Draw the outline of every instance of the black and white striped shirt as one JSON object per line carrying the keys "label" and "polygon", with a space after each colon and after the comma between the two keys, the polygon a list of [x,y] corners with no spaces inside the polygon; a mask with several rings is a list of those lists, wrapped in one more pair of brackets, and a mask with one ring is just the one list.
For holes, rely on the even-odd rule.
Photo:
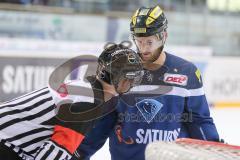
{"label": "black and white striped shirt", "polygon": [[[61,101],[62,97],[58,94],[51,90],[49,86],[14,99],[4,103],[0,105],[0,138],[2,142],[11,149],[15,151],[22,159],[29,160],[69,160],[71,157],[71,153],[65,148],[51,140],[51,136],[53,135],[54,123],[56,113],[55,112],[56,102]],[[63,98],[65,99],[69,98],[75,101],[86,100],[86,97],[83,98],[67,96]],[[87,101],[93,101],[91,97],[87,97],[88,99]]]}

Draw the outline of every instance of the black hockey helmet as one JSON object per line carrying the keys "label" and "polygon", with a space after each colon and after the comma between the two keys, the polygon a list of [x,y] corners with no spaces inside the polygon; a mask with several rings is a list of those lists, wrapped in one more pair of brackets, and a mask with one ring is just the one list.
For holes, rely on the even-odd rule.
{"label": "black hockey helmet", "polygon": [[139,56],[136,52],[131,49],[130,50],[131,44],[132,45],[130,41],[124,41],[119,44],[111,43],[107,43],[104,48],[104,50],[101,54],[98,59],[98,64],[97,75],[100,79],[109,84],[114,85],[116,89],[121,78],[123,78],[133,80],[133,84],[131,84],[131,88],[135,85],[140,84],[143,74],[143,68],[140,57]]}
{"label": "black hockey helmet", "polygon": [[168,22],[167,19],[164,14],[162,9],[161,9],[159,5],[157,5],[157,6],[149,8],[143,7],[137,9],[132,17],[130,25],[130,30],[133,36],[140,37],[144,37],[151,36],[156,34],[160,36],[161,39],[162,34],[160,34],[164,31],[166,31]]}

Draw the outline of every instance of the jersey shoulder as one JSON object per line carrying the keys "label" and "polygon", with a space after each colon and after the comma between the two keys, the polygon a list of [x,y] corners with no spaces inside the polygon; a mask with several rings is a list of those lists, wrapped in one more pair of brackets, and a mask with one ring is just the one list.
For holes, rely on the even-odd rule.
{"label": "jersey shoulder", "polygon": [[186,75],[190,75],[193,71],[197,69],[197,67],[191,62],[187,60],[172,54],[168,53],[166,53],[166,64],[169,69],[170,72],[180,73]]}
{"label": "jersey shoulder", "polygon": [[[187,60],[171,54],[167,53],[166,54],[166,65],[168,69],[164,76],[164,81],[166,81],[168,82],[168,83],[176,84],[185,88],[191,89],[200,88],[202,85],[201,73],[200,72],[196,65],[191,62]],[[172,81],[170,82],[169,82],[168,81]]]}

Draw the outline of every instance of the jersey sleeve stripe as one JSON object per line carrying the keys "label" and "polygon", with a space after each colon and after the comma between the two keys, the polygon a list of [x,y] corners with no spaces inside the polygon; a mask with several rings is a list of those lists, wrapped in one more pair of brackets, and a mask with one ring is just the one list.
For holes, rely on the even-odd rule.
{"label": "jersey sleeve stripe", "polygon": [[135,87],[132,89],[131,90],[132,93],[137,94],[138,92],[141,93],[157,94],[166,95],[170,95],[182,97],[197,96],[201,96],[205,94],[203,88],[204,87],[202,87],[195,89],[189,89],[181,87],[174,86],[170,86],[152,85],[142,85]]}
{"label": "jersey sleeve stripe", "polygon": [[172,87],[172,89],[169,93],[168,91],[166,94],[163,95],[170,95],[184,97],[199,96],[203,96],[205,94],[203,89],[202,87],[197,89],[186,89],[179,87]]}

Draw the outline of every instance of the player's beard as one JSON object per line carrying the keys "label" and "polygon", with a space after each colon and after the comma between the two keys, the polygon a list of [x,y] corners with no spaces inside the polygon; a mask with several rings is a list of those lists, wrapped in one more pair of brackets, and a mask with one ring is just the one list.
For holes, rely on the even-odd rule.
{"label": "player's beard", "polygon": [[156,63],[156,59],[157,61],[160,56],[163,50],[163,47],[165,46],[162,46],[160,47],[153,52],[151,53],[151,57],[145,58],[143,57],[141,53],[140,54],[144,68],[146,69],[153,70],[159,69],[161,66],[160,64]]}
{"label": "player's beard", "polygon": [[150,57],[144,57],[144,54],[143,56],[144,53],[140,53],[140,56],[143,62],[143,63],[150,64],[148,63],[153,63],[158,59],[162,52],[164,46],[162,44],[162,46],[158,48],[154,51],[150,53],[148,53],[149,55],[148,56]]}

